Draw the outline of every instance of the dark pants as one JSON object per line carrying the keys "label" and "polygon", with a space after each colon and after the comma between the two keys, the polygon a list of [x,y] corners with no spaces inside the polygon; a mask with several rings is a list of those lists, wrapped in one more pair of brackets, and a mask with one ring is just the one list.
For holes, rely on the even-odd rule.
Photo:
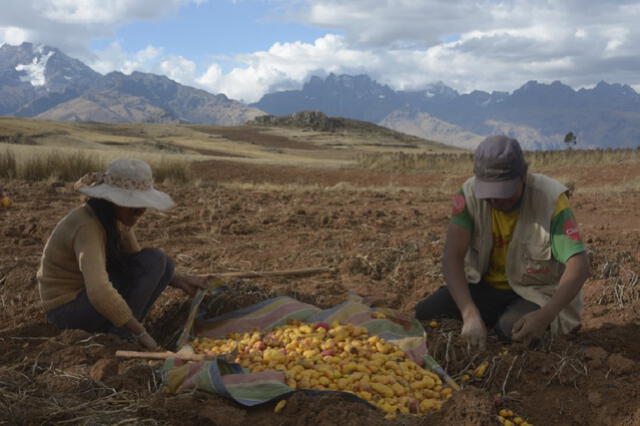
{"label": "dark pants", "polygon": [[[108,268],[109,279],[113,285],[130,307],[134,316],[138,321],[142,321],[156,300],[172,279],[174,272],[174,262],[164,252],[158,249],[147,248],[133,255],[125,256],[122,268]],[[116,327],[106,318],[95,310],[88,297],[86,290],[82,290],[74,300],[52,310],[47,313],[47,318],[50,323],[61,329],[81,329],[91,332],[108,332],[124,337],[128,337],[130,333],[125,329]]]}
{"label": "dark pants", "polygon": [[[485,283],[469,284],[471,297],[477,307],[486,326],[493,329],[502,340],[511,341],[511,333],[514,323],[526,314],[541,308],[536,304],[524,299],[511,290],[502,290],[496,289]],[[461,314],[447,287],[443,286],[415,306],[416,318],[423,320],[446,318],[461,319]]]}

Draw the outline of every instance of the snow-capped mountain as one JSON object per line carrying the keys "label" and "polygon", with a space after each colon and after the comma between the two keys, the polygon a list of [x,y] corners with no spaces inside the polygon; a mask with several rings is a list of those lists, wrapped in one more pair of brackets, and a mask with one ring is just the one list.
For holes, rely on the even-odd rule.
{"label": "snow-capped mountain", "polygon": [[70,57],[53,47],[24,43],[18,46],[0,45],[0,115],[26,116],[62,120],[120,122],[188,122],[208,124],[238,125],[264,113],[221,95],[215,95],[202,90],[182,85],[164,76],[135,72],[130,75],[114,72],[104,75],[96,72],[80,61]]}

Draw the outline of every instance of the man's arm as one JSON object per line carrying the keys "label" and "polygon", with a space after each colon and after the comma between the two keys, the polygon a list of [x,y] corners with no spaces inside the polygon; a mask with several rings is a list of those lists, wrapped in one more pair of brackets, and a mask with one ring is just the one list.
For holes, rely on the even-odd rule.
{"label": "man's arm", "polygon": [[512,339],[515,341],[521,341],[527,344],[533,339],[541,337],[548,326],[558,315],[578,294],[584,283],[589,276],[589,268],[588,261],[585,251],[572,255],[565,264],[565,270],[561,277],[557,288],[551,299],[540,309],[524,316],[514,324],[512,332]]}
{"label": "man's arm", "polygon": [[443,266],[443,270],[445,281],[451,295],[459,309],[463,320],[462,337],[469,341],[473,346],[477,346],[483,350],[486,345],[487,330],[476,306],[471,297],[467,280],[464,271],[464,259],[470,245],[471,235],[470,231],[454,223],[450,223],[448,227],[444,251]]}

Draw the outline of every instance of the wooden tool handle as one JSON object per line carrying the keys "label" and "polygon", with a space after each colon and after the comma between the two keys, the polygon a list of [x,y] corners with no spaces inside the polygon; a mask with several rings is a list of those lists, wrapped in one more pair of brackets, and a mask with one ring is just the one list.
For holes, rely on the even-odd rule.
{"label": "wooden tool handle", "polygon": [[285,270],[267,271],[254,271],[232,272],[215,273],[204,275],[207,276],[222,278],[244,278],[267,277],[292,276],[298,276],[298,277],[314,275],[316,274],[333,272],[335,268],[327,267],[317,267],[313,268],[306,268]]}
{"label": "wooden tool handle", "polygon": [[115,353],[116,357],[129,358],[159,359],[165,359],[176,358],[184,360],[199,361],[210,359],[206,355],[200,354],[182,354],[169,351],[161,352],[151,352],[135,351],[119,350]]}

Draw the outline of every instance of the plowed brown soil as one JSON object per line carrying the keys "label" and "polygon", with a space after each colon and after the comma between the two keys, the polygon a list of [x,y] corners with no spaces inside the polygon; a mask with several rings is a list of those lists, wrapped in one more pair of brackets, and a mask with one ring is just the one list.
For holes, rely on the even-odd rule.
{"label": "plowed brown soil", "polygon": [[[506,349],[492,336],[487,353],[471,354],[459,338],[460,323],[451,320],[427,329],[429,351],[456,379],[485,360],[491,364],[482,378],[473,379],[436,414],[425,418],[402,416],[388,422],[380,412],[341,396],[294,394],[281,414],[273,413],[273,402],[249,409],[221,397],[200,392],[177,395],[163,393],[156,362],[115,358],[116,349],[141,349],[114,337],[67,330],[62,332],[48,325],[39,304],[35,275],[43,245],[54,225],[81,200],[70,183],[35,183],[0,179],[0,183],[16,203],[0,215],[0,424],[81,424],[278,425],[380,424],[496,425],[498,408],[508,408],[535,425],[640,425],[640,309],[638,214],[640,192],[581,192],[581,187],[607,184],[612,189],[640,173],[640,166],[629,165],[622,174],[607,167],[573,170],[578,188],[571,202],[590,252],[592,276],[585,285],[586,307],[582,331],[574,335],[555,339],[532,349],[512,345]],[[209,162],[195,166],[203,186],[164,186],[179,205],[167,214],[147,212],[137,229],[142,245],[161,247],[174,257],[181,271],[196,273],[286,269],[320,266],[334,266],[336,273],[302,278],[238,279],[229,281],[230,289],[214,308],[221,313],[276,295],[291,295],[327,308],[342,301],[349,290],[378,299],[388,306],[410,312],[415,303],[442,285],[441,254],[450,208],[450,193],[467,177],[441,174],[392,174],[359,170],[328,170],[242,165],[230,162]],[[187,297],[170,288],[160,299],[147,320],[153,335],[170,349],[185,320]],[[314,190],[276,190],[238,189],[221,183],[241,182],[314,185]],[[391,191],[391,186],[414,188],[406,191]],[[567,176],[567,169],[556,173]]]}

